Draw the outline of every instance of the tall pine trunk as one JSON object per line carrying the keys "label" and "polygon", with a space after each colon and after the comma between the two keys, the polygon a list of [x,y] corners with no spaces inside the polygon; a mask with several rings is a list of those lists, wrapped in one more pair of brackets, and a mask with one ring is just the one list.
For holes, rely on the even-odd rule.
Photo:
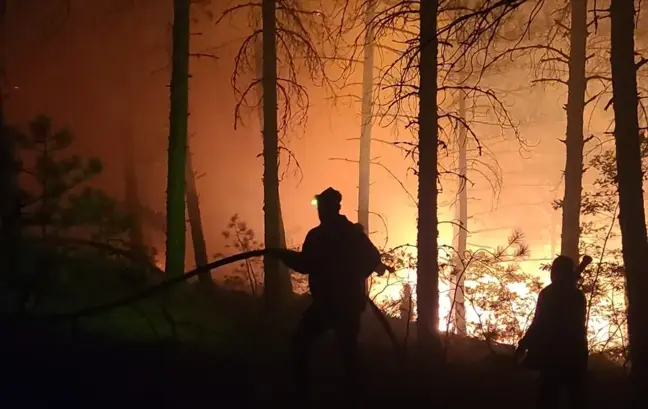
{"label": "tall pine trunk", "polygon": [[138,67],[137,56],[139,51],[140,39],[135,13],[126,18],[126,27],[125,34],[133,38],[133,43],[126,45],[124,66],[118,68],[122,71],[120,78],[122,82],[125,97],[118,98],[119,104],[122,114],[122,144],[124,151],[124,164],[125,202],[126,208],[132,218],[132,225],[129,231],[129,241],[131,246],[142,250],[145,245],[141,213],[142,205],[139,193],[139,185],[137,175],[137,167],[135,133],[135,117],[138,111],[139,103],[137,84],[138,83],[133,71]]}
{"label": "tall pine trunk", "polygon": [[436,353],[441,352],[441,346],[438,326],[439,326],[438,240],[438,217],[437,213],[438,201],[437,179],[438,173],[438,150],[437,75],[437,59],[438,45],[436,36],[438,4],[437,0],[420,0],[420,12],[419,112],[418,116],[419,134],[418,146],[419,150],[417,248],[417,303],[418,310],[417,331],[418,342],[421,346]]}
{"label": "tall pine trunk", "polygon": [[[363,70],[360,143],[359,160],[358,208],[358,221],[366,234],[369,234],[370,179],[371,165],[371,136],[373,117],[373,79],[375,38],[374,33],[373,20],[375,16],[376,8],[376,0],[370,0],[366,3],[365,16],[365,36]],[[365,285],[365,291],[368,295],[371,288],[371,276]]]}
{"label": "tall pine trunk", "polygon": [[627,287],[628,313],[628,321],[631,367],[631,380],[634,408],[644,407],[647,398],[646,387],[648,379],[648,241],[643,196],[642,170],[638,110],[637,75],[634,57],[634,1],[611,1],[610,13],[611,19],[611,59],[613,94],[615,121],[615,137],[619,201],[619,220],[621,231],[623,256]]}
{"label": "tall pine trunk", "polygon": [[15,144],[6,131],[5,113],[4,104],[6,95],[8,91],[6,81],[6,69],[7,51],[6,47],[7,35],[7,8],[6,1],[2,0],[0,4],[0,262],[5,263],[0,265],[3,270],[12,274],[16,274],[19,267],[20,258],[19,254],[21,238],[20,203],[18,180],[18,164],[16,155]]}
{"label": "tall pine trunk", "polygon": [[571,19],[569,69],[567,113],[565,183],[562,213],[561,254],[572,258],[575,262],[579,261],[580,220],[583,166],[583,122],[585,103],[586,80],[585,75],[587,28],[587,0],[571,1]]}
{"label": "tall pine trunk", "polygon": [[[263,78],[263,41],[256,41],[255,57],[257,76],[259,78]],[[278,276],[281,277],[287,278],[288,283],[284,282],[280,285],[287,291],[292,292],[292,283],[290,279],[290,271],[283,263],[279,263],[278,270]],[[279,231],[280,235],[279,248],[287,248],[286,242],[285,231],[281,207],[281,202],[279,201],[278,205]],[[259,121],[259,125],[262,133],[261,135],[263,141],[264,117],[264,105],[260,104],[257,109],[257,114]],[[263,84],[259,83],[256,88],[259,100],[263,100]],[[288,284],[291,287],[288,289]]]}
{"label": "tall pine trunk", "polygon": [[[458,125],[459,170],[458,171],[459,177],[458,190],[459,188],[458,209],[458,217],[459,225],[456,233],[457,241],[456,245],[457,259],[454,270],[454,287],[452,293],[452,308],[453,322],[455,327],[456,333],[463,336],[467,335],[465,311],[465,265],[464,260],[467,248],[467,228],[468,212],[467,179],[467,128],[462,124]],[[460,90],[459,95],[459,117],[466,121],[467,116],[466,107],[466,96],[464,92]]]}
{"label": "tall pine trunk", "polygon": [[365,36],[363,70],[361,120],[360,150],[359,159],[359,180],[358,213],[358,221],[363,227],[366,234],[369,234],[369,213],[370,191],[370,166],[372,118],[373,104],[373,92],[374,46],[374,37],[373,20],[375,16],[376,0],[370,0],[366,3],[365,18]]}
{"label": "tall pine trunk", "polygon": [[[263,90],[263,147],[264,169],[263,176],[264,198],[264,231],[265,247],[270,248],[276,248],[281,246],[282,242],[280,208],[278,166],[279,149],[277,115],[278,106],[277,97],[277,70],[276,35],[276,0],[262,0],[263,63],[263,76],[262,80]],[[281,307],[292,292],[292,286],[287,270],[282,268],[280,261],[276,258],[265,257],[264,262],[264,296],[269,308],[275,310]]]}
{"label": "tall pine trunk", "polygon": [[138,66],[137,58],[141,41],[141,35],[138,29],[137,13],[135,11],[125,18],[120,36],[132,38],[132,42],[121,48],[123,53],[121,64],[116,70],[117,80],[120,87],[115,102],[117,110],[121,113],[120,133],[123,152],[123,172],[125,192],[124,202],[126,210],[132,218],[132,224],[129,230],[129,245],[135,248],[143,249],[145,244],[142,224],[141,211],[142,206],[139,194],[139,185],[137,175],[137,167],[135,133],[135,117],[138,111],[140,102],[138,97],[137,78],[134,72]]}
{"label": "tall pine trunk", "polygon": [[168,157],[167,192],[167,203],[166,207],[167,217],[166,252],[166,273],[172,276],[178,276],[184,274],[185,262],[185,164],[187,148],[189,76],[190,18],[190,0],[174,0],[174,17],[172,35],[172,63],[170,93],[169,138]]}
{"label": "tall pine trunk", "polygon": [[[187,213],[189,221],[191,233],[192,245],[195,263],[197,267],[208,264],[208,258],[205,238],[203,228],[199,202],[199,198],[195,182],[196,180],[191,153],[188,148],[187,152],[185,176],[186,178],[186,199]],[[200,285],[206,289],[210,289],[213,282],[213,280],[210,274],[201,274],[199,277]]]}
{"label": "tall pine trunk", "polygon": [[135,156],[135,151],[132,118],[130,118],[131,113],[126,113],[126,119],[127,123],[124,127],[123,134],[123,142],[125,154],[124,163],[125,195],[125,202],[127,210],[132,218],[132,224],[129,233],[129,243],[133,248],[143,249],[145,245],[141,216],[141,210],[142,206],[139,193],[137,174],[137,166]]}

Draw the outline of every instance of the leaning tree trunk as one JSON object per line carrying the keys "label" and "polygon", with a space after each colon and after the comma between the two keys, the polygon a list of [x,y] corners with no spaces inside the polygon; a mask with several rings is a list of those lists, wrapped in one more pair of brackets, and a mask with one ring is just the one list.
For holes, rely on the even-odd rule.
{"label": "leaning tree trunk", "polygon": [[585,75],[587,26],[587,0],[571,1],[571,19],[569,68],[567,112],[565,182],[565,188],[562,206],[562,221],[561,254],[570,257],[578,264],[579,258],[580,221],[583,166],[583,122],[585,103],[586,80]]}
{"label": "leaning tree trunk", "polygon": [[[187,153],[185,174],[186,180],[186,197],[187,213],[190,225],[192,244],[196,267],[200,267],[208,264],[208,258],[205,238],[202,223],[198,194],[195,181],[196,181],[195,172],[194,172],[191,152],[188,149]],[[210,290],[213,281],[211,274],[203,274],[199,275],[200,286]]]}
{"label": "leaning tree trunk", "polygon": [[420,81],[419,86],[419,112],[418,116],[419,132],[418,148],[419,148],[417,252],[417,306],[418,310],[417,329],[418,343],[425,348],[432,348],[433,353],[439,353],[441,349],[439,327],[438,238],[438,217],[437,213],[438,201],[437,179],[438,173],[438,152],[437,73],[437,58],[438,46],[436,37],[438,0],[420,0],[420,40],[421,44],[419,68]]}
{"label": "leaning tree trunk", "polygon": [[[263,108],[264,112],[263,143],[264,173],[263,172],[265,247],[281,247],[282,238],[281,229],[278,166],[279,144],[278,139],[277,110],[277,64],[276,41],[276,0],[263,0],[262,7],[263,55]],[[287,270],[282,271],[280,261],[276,258],[264,257],[264,296],[269,308],[275,309],[280,307],[293,290]]]}
{"label": "leaning tree trunk", "polygon": [[177,276],[184,274],[185,260],[185,164],[187,147],[189,70],[190,22],[190,0],[174,0],[174,17],[172,35],[172,62],[170,96],[169,138],[168,157],[167,192],[167,206],[166,262],[165,266],[167,274]]}
{"label": "leaning tree trunk", "polygon": [[373,87],[374,49],[374,37],[373,20],[375,16],[376,0],[369,0],[366,5],[365,16],[365,36],[363,70],[361,123],[359,166],[358,221],[368,235],[369,233],[369,213],[370,191],[370,163],[373,99],[372,91]]}
{"label": "leaning tree trunk", "polygon": [[[457,244],[456,248],[457,254],[457,260],[455,264],[453,277],[454,287],[452,293],[452,318],[457,334],[465,336],[467,335],[465,311],[465,298],[464,294],[465,288],[465,274],[466,272],[464,260],[467,248],[467,228],[468,212],[467,179],[467,130],[465,124],[458,124],[459,165],[459,186],[458,215],[459,225],[457,228]],[[460,90],[459,95],[459,117],[466,121],[467,116],[466,109],[466,96],[464,92]]]}
{"label": "leaning tree trunk", "polygon": [[637,73],[634,58],[634,1],[613,1],[610,8],[611,22],[611,59],[613,94],[615,121],[615,137],[619,199],[619,220],[621,231],[623,256],[627,287],[628,313],[628,322],[631,368],[631,380],[634,407],[644,407],[647,398],[646,387],[648,380],[648,296],[648,241],[643,196],[643,188],[640,137],[638,115]]}
{"label": "leaning tree trunk", "polygon": [[[257,76],[259,78],[263,78],[263,42],[257,40],[256,43],[255,56]],[[280,236],[279,247],[282,248],[287,248],[286,242],[285,231],[281,207],[281,203],[279,200],[278,207],[279,229]],[[290,280],[290,272],[287,266],[280,262],[278,268],[278,277],[287,277],[290,283],[282,283],[282,288],[288,291],[287,285],[290,284],[290,288],[289,292],[292,292],[292,283]],[[260,128],[262,131],[262,138],[263,140],[264,118],[264,104],[259,104],[257,108],[257,112]],[[263,96],[263,84],[259,83],[256,88],[259,100],[262,100]]]}

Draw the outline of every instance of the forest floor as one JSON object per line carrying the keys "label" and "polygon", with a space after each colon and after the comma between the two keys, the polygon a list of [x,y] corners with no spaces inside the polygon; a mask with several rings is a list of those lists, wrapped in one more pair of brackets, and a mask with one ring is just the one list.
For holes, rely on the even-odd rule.
{"label": "forest floor", "polygon": [[[238,325],[238,331],[217,343],[199,343],[184,340],[110,341],[105,337],[77,334],[74,339],[55,331],[32,327],[2,331],[1,357],[4,376],[0,387],[5,407],[115,408],[143,407],[188,409],[209,407],[250,408],[290,407],[293,403],[288,360],[287,342],[290,328],[296,323],[297,311],[285,317],[284,327],[270,331],[258,325]],[[453,339],[448,349],[448,364],[441,370],[432,371],[426,368],[424,358],[411,348],[404,357],[396,354],[379,325],[369,315],[365,320],[361,341],[364,375],[355,401],[351,402],[341,392],[341,378],[337,356],[331,337],[324,339],[313,353],[314,391],[314,407],[339,408],[416,407],[457,408],[493,407],[502,408],[532,408],[534,397],[534,374],[520,369],[513,362],[510,347],[487,347],[484,341]],[[596,368],[590,371],[588,390],[591,408],[621,407],[625,390],[625,381],[620,370]],[[396,325],[396,332],[402,337],[404,331]]]}

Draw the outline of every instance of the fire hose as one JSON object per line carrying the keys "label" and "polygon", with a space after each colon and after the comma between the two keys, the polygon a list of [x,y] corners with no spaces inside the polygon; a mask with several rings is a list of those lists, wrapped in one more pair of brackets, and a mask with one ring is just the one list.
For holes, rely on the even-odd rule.
{"label": "fire hose", "polygon": [[[251,258],[265,256],[276,256],[291,268],[299,254],[298,252],[282,249],[263,249],[238,253],[198,267],[180,276],[167,279],[140,292],[112,302],[87,307],[77,311],[66,313],[21,316],[19,319],[56,321],[100,315],[116,308],[122,307],[149,297],[157,293],[202,274],[208,273],[214,269]],[[386,317],[369,296],[366,296],[367,301],[376,317],[383,327],[394,347],[398,351],[402,350],[393,330]],[[129,252],[109,245],[89,241],[72,239],[65,242],[86,245],[99,248],[125,257],[137,262],[132,257]],[[161,269],[149,263],[143,263],[150,269],[163,273]]]}

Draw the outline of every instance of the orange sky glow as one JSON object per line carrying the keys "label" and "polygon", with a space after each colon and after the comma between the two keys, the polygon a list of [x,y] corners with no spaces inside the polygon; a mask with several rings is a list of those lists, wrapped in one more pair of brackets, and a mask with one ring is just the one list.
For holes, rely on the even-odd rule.
{"label": "orange sky glow", "polygon": [[[82,154],[102,157],[106,166],[97,183],[115,195],[123,196],[123,156],[118,137],[130,123],[136,134],[139,188],[143,203],[158,211],[164,210],[164,186],[168,108],[168,23],[171,11],[164,8],[140,13],[134,17],[141,33],[133,33],[116,23],[103,22],[99,10],[84,2],[53,37],[45,39],[36,34],[34,26],[21,22],[13,28],[23,43],[13,47],[7,75],[17,88],[8,101],[8,118],[20,124],[39,113],[49,114],[59,126],[69,126],[78,139],[73,148]],[[507,88],[506,103],[529,147],[524,150],[511,132],[502,134],[489,125],[475,125],[476,132],[495,158],[475,156],[474,141],[469,158],[478,163],[469,178],[475,183],[469,185],[469,249],[492,248],[506,244],[507,237],[517,228],[523,232],[531,254],[519,263],[525,271],[539,275],[546,283],[548,274],[540,271],[540,264],[549,262],[560,250],[560,214],[551,207],[552,200],[561,198],[564,149],[558,139],[564,137],[566,89],[555,87],[530,87],[531,74],[521,65],[501,77],[488,78],[489,86]],[[190,145],[196,171],[202,175],[197,181],[209,254],[227,252],[221,233],[232,215],[237,213],[262,239],[262,167],[260,130],[253,110],[244,114],[243,125],[234,130],[234,109],[236,101],[230,82],[234,55],[240,38],[246,34],[242,17],[218,29],[204,24],[195,29],[203,33],[192,44],[195,50],[213,50],[220,59],[193,59],[191,64]],[[324,89],[306,84],[311,102],[306,125],[287,134],[287,144],[299,162],[300,171],[293,162],[286,169],[287,155],[282,157],[282,170],[287,170],[281,185],[282,207],[288,245],[300,245],[309,229],[317,224],[316,210],[310,204],[312,196],[331,185],[343,193],[342,212],[355,222],[357,218],[357,168],[360,104],[348,98],[333,99]],[[414,163],[399,150],[385,141],[412,141],[410,130],[373,126],[372,158],[380,164],[372,167],[370,232],[373,242],[383,249],[416,242],[416,178],[411,169]],[[440,200],[440,245],[452,245],[455,232],[450,222],[455,219],[454,198],[458,181],[445,177]],[[379,304],[399,299],[403,284],[386,287],[386,278],[378,279],[371,292]],[[587,122],[586,134],[605,134],[612,115],[598,108]],[[127,70],[136,78],[136,93],[128,94],[119,81]],[[146,234],[161,253],[164,241],[163,232],[150,230]],[[446,317],[450,308],[447,284],[442,284],[441,316]],[[137,47],[135,64],[123,64],[127,47]],[[401,271],[400,279],[415,285],[415,271]],[[491,184],[496,163],[501,184],[494,190]],[[468,309],[468,322],[477,322],[476,312]],[[449,166],[455,159],[442,153],[442,161]],[[591,186],[593,175],[585,175],[585,189]],[[343,92],[359,94],[359,88],[349,86]],[[356,72],[350,82],[359,82],[360,69]],[[193,264],[193,255],[188,251],[188,268]],[[442,318],[440,326],[444,331],[448,321]]]}

